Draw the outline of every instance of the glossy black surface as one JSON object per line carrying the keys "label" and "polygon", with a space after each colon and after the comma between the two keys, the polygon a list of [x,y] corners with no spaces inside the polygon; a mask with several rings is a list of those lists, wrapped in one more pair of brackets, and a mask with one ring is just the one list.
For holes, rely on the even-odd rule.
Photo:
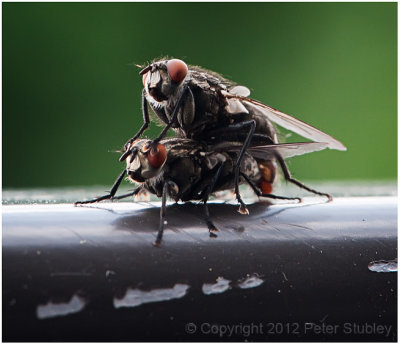
{"label": "glossy black surface", "polygon": [[[3,206],[3,341],[244,341],[308,341],[320,340],[335,341],[395,341],[397,337],[397,273],[370,270],[372,261],[397,259],[397,199],[393,197],[371,198],[338,198],[331,203],[295,205],[272,205],[260,203],[249,206],[250,216],[239,215],[236,205],[210,204],[210,211],[220,231],[217,238],[209,238],[201,204],[170,205],[167,209],[168,222],[161,249],[152,246],[158,226],[159,208],[150,204],[108,203],[76,208],[69,204],[49,205]],[[215,284],[218,277],[222,277],[222,288],[214,287],[215,294],[209,294],[209,284]],[[136,296],[129,301],[125,296],[127,289]],[[390,260],[389,272],[397,265]],[[120,307],[125,303],[131,307]]]}

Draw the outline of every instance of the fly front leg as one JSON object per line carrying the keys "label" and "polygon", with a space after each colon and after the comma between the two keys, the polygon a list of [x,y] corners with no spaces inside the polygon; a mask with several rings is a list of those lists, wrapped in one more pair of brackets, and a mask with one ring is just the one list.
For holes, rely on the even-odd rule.
{"label": "fly front leg", "polygon": [[221,173],[223,166],[224,162],[221,162],[217,164],[217,168],[216,172],[207,188],[203,196],[204,209],[205,213],[205,218],[209,231],[210,237],[217,237],[217,236],[214,232],[218,232],[218,229],[214,224],[211,219],[209,212],[209,210],[207,204],[208,199],[213,190],[218,179]]}
{"label": "fly front leg", "polygon": [[85,204],[98,202],[103,200],[112,199],[113,199],[124,177],[126,173],[126,169],[123,170],[123,171],[114,183],[109,193],[100,197],[91,200],[85,201],[78,201],[74,203],[75,206],[79,204]]}
{"label": "fly front leg", "polygon": [[140,137],[143,132],[148,128],[150,122],[148,108],[147,101],[145,95],[145,89],[143,89],[142,94],[142,113],[144,122],[142,126],[135,136],[128,140],[124,146],[125,153],[119,159],[121,162],[125,160],[128,155],[130,154],[130,150],[129,149],[131,145],[136,139]]}
{"label": "fly front leg", "polygon": [[274,199],[289,200],[295,200],[299,202],[302,202],[302,199],[297,197],[289,197],[279,196],[272,194],[268,194],[264,193],[255,185],[253,181],[250,180],[248,176],[243,173],[241,173],[241,177],[242,175],[246,181],[253,190],[258,197],[265,197]]}
{"label": "fly front leg", "polygon": [[137,195],[143,188],[144,187],[140,186],[138,187],[133,191],[129,193],[124,194],[119,196],[115,196],[111,199],[114,200],[119,200],[129,197]]}
{"label": "fly front leg", "polygon": [[301,182],[291,177],[290,171],[289,170],[283,158],[277,153],[275,153],[276,158],[281,167],[285,180],[290,182],[298,186],[299,187],[308,191],[315,194],[327,197],[328,201],[328,202],[332,201],[332,197],[330,194],[317,191],[307,186]]}
{"label": "fly front leg", "polygon": [[171,115],[170,120],[158,137],[154,140],[153,139],[152,145],[157,146],[158,142],[164,138],[167,132],[171,127],[177,120],[179,111],[179,109],[181,106],[185,97],[186,97],[188,93],[192,94],[191,91],[187,85],[185,85],[179,98]]}
{"label": "fly front leg", "polygon": [[[177,121],[180,107],[182,106],[183,101],[187,95],[191,95],[190,96],[193,101],[193,95],[190,89],[186,84],[181,94],[171,115],[170,121],[168,123],[164,128],[158,137],[155,139],[149,144],[152,148],[153,152],[158,152],[158,148],[157,148],[159,141],[163,139],[166,135],[168,131],[171,127]],[[182,108],[182,112],[186,111]],[[194,115],[194,109],[193,111],[193,117]]]}
{"label": "fly front leg", "polygon": [[159,228],[158,232],[157,237],[153,245],[157,247],[160,247],[163,235],[164,228],[166,215],[166,202],[167,196],[169,189],[169,181],[166,181],[163,186],[162,199],[162,204],[160,210],[160,219]]}

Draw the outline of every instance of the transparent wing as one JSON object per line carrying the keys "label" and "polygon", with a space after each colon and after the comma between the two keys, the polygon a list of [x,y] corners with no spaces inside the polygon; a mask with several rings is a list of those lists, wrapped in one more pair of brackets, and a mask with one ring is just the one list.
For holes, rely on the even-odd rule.
{"label": "transparent wing", "polygon": [[284,159],[305,154],[313,152],[320,151],[329,147],[329,143],[307,142],[300,142],[298,143],[290,143],[270,145],[253,147],[248,148],[247,152],[254,157],[257,158],[263,159],[271,156],[271,153],[277,153]]}
{"label": "transparent wing", "polygon": [[[276,153],[280,155],[284,159],[309,153],[313,152],[320,151],[329,147],[329,143],[311,142],[298,142],[296,143],[287,143],[258,146],[249,147],[246,151],[247,153],[256,158],[263,159],[267,160],[272,158]],[[224,143],[217,144],[212,147],[211,150],[219,152],[228,151],[239,152],[243,145],[244,144],[236,142],[222,142]]]}
{"label": "transparent wing", "polygon": [[328,148],[345,151],[346,147],[342,143],[331,136],[304,122],[292,116],[279,111],[260,102],[249,98],[225,92],[223,93],[230,104],[229,100],[239,100],[246,109],[252,114],[260,116],[266,116],[271,121],[310,140],[322,143],[326,143]]}

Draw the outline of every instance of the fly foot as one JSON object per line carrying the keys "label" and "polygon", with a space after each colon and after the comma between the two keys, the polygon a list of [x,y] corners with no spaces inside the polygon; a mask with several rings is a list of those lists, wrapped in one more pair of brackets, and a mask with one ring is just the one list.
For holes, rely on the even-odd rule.
{"label": "fly foot", "polygon": [[215,226],[211,220],[207,220],[207,224],[209,231],[210,238],[211,237],[215,238],[217,237],[216,232],[219,232],[218,228]]}
{"label": "fly foot", "polygon": [[216,233],[210,230],[209,233],[209,237],[212,238],[216,238],[219,237],[215,234]]}
{"label": "fly foot", "polygon": [[161,246],[161,240],[156,240],[152,243],[154,247],[160,248]]}
{"label": "fly foot", "polygon": [[241,214],[248,215],[249,213],[248,209],[244,203],[242,203],[239,208],[238,211]]}

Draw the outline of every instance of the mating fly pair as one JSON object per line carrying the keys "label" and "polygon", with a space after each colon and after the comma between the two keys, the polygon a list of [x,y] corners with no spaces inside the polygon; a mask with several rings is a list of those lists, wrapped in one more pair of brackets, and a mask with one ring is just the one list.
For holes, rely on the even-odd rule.
{"label": "mating fly pair", "polygon": [[[188,66],[180,59],[160,59],[143,68],[140,73],[144,88],[142,92],[142,110],[144,122],[138,133],[127,142],[124,147],[125,153],[121,156],[120,161],[127,160],[127,168],[117,180],[109,194],[88,202],[93,202],[114,198],[115,193],[126,172],[133,180],[143,183],[147,190],[165,198],[167,193],[173,197],[174,184],[168,180],[168,171],[175,169],[184,176],[183,165],[179,169],[167,159],[176,155],[176,145],[180,146],[180,155],[189,154],[188,161],[192,159],[199,161],[203,167],[197,183],[208,183],[208,187],[198,192],[198,187],[188,187],[195,182],[188,178],[183,184],[187,193],[175,198],[182,200],[202,199],[206,202],[210,193],[233,187],[242,213],[248,213],[246,206],[242,200],[239,191],[239,184],[244,180],[258,189],[258,195],[271,196],[272,186],[276,173],[276,162],[280,167],[286,180],[313,193],[331,198],[329,194],[319,192],[306,186],[292,177],[285,163],[285,158],[327,148],[341,150],[346,150],[344,145],[329,135],[295,118],[248,97],[250,93],[248,89],[225,79],[218,74],[195,66]],[[148,104],[159,119],[163,121],[166,125],[158,137],[144,145],[143,141],[135,142],[147,128],[150,121]],[[277,124],[315,142],[313,143],[279,144],[276,130],[273,123]],[[146,165],[163,171],[162,177],[157,175],[164,192],[160,193],[160,183],[154,188],[153,175],[147,175]],[[180,138],[166,145],[160,143],[171,127]],[[207,164],[204,157],[213,157],[214,153],[225,156],[224,163]],[[220,185],[220,175],[224,169],[229,171],[229,187]],[[252,178],[243,171],[250,166],[261,174],[262,179]],[[189,155],[194,146],[199,154]],[[131,173],[139,168],[144,174]],[[161,239],[162,229],[161,224],[158,239]],[[162,207],[161,219],[166,208]],[[255,152],[260,153],[262,157],[257,156]],[[207,218],[209,223],[208,211],[206,211]]]}
{"label": "mating fly pair", "polygon": [[[240,196],[238,187],[240,171],[240,163],[248,146],[278,144],[277,133],[273,123],[277,124],[315,142],[325,143],[329,149],[346,150],[344,145],[329,135],[295,118],[248,97],[250,93],[248,88],[234,83],[211,71],[195,66],[188,66],[180,59],[162,59],[154,61],[139,72],[142,77],[144,88],[142,92],[142,110],[144,123],[136,135],[125,144],[125,153],[120,157],[121,162],[129,155],[135,155],[135,147],[130,146],[147,128],[150,120],[147,103],[159,119],[163,121],[166,125],[160,135],[151,144],[153,153],[157,151],[157,144],[166,134],[169,128],[173,129],[179,137],[188,138],[210,145],[227,141],[233,141],[242,143],[238,158],[234,168],[235,173],[234,186],[237,199],[241,206],[240,211],[247,214],[247,209]],[[292,178],[283,158],[277,152],[275,158],[282,170],[286,180],[313,193],[331,198],[328,194],[319,192]],[[265,169],[269,171],[269,175],[275,175],[275,164],[270,163]],[[268,193],[272,192],[272,185],[266,186],[264,192]]]}

